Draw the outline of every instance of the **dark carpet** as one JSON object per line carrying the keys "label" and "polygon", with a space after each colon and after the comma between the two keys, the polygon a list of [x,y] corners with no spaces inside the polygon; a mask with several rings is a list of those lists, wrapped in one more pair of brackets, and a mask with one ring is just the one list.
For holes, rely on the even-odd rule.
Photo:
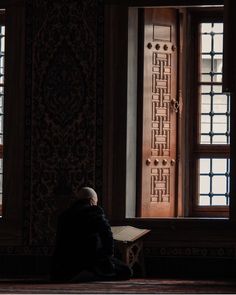
{"label": "dark carpet", "polygon": [[99,282],[64,284],[55,284],[44,282],[24,280],[0,280],[0,294],[236,294],[236,280],[197,280],[151,279],[133,279],[129,281],[110,282]]}

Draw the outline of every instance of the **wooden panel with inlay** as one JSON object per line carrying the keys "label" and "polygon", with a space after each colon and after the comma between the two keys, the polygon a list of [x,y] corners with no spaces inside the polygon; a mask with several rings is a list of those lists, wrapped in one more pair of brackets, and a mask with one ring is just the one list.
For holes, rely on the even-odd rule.
{"label": "wooden panel with inlay", "polygon": [[176,29],[177,15],[175,9],[144,9],[144,53],[143,76],[143,111],[142,158],[141,203],[141,217],[171,217],[175,216],[175,198],[176,148],[177,110],[176,106],[177,94],[177,42]]}

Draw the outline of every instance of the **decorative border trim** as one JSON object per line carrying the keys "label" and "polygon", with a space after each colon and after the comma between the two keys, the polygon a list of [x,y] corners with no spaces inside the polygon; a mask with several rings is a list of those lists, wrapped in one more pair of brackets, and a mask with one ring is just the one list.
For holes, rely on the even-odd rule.
{"label": "decorative border trim", "polygon": [[213,258],[211,257],[220,258],[235,258],[235,247],[231,246],[227,246],[229,247],[145,247],[144,250],[144,256],[147,257],[202,257],[202,258],[206,257]]}

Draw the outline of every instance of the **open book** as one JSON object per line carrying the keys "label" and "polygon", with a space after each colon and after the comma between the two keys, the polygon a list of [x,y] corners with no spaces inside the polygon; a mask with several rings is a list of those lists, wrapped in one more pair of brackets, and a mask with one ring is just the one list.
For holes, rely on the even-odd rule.
{"label": "open book", "polygon": [[138,239],[142,236],[151,231],[147,229],[142,229],[130,226],[112,226],[111,229],[113,234],[113,238],[116,240],[126,242],[132,242]]}

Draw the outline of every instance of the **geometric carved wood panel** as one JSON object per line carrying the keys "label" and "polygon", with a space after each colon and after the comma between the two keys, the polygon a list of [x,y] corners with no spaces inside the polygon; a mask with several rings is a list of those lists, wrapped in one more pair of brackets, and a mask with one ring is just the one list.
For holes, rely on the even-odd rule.
{"label": "geometric carved wood panel", "polygon": [[177,116],[172,103],[176,99],[177,85],[176,23],[177,19],[176,13],[174,9],[145,9],[144,14],[144,36],[143,91],[143,131],[142,154],[142,164],[141,217],[170,217],[174,216],[175,192],[176,150],[176,118]]}
{"label": "geometric carved wood panel", "polygon": [[[151,156],[164,156],[169,158],[170,154],[171,119],[170,116],[171,88],[171,54],[164,54],[153,52],[152,83],[152,114],[151,131],[152,135],[151,140]],[[170,202],[170,168],[157,168],[155,169],[151,169],[151,202]]]}
{"label": "geometric carved wood panel", "polygon": [[171,76],[171,54],[160,54],[153,51],[153,66],[152,83],[152,141],[152,155],[159,156],[164,156],[162,155],[170,156],[170,130],[170,109],[169,107],[171,99],[171,82],[170,84]]}
{"label": "geometric carved wood panel", "polygon": [[159,168],[153,168],[155,169],[151,169],[151,201],[154,202],[170,202],[170,169],[168,168],[163,168],[165,169]]}

